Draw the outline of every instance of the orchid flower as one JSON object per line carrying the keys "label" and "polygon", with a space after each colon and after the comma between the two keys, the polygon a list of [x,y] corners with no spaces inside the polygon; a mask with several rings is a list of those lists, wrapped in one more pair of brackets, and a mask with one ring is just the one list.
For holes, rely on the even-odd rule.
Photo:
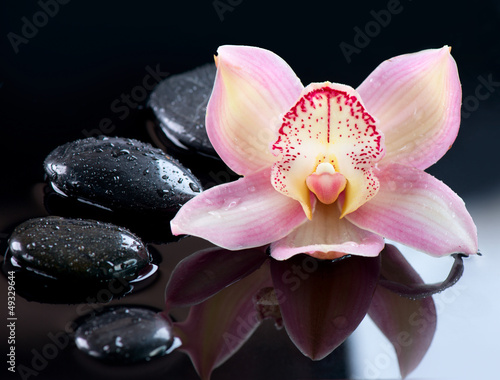
{"label": "orchid flower", "polygon": [[187,234],[201,237],[229,250],[239,250],[271,244],[271,256],[282,261],[302,252],[321,259],[334,259],[346,255],[377,256],[384,247],[384,237],[435,256],[442,256],[457,252],[474,255],[478,251],[476,227],[461,198],[443,183],[423,171],[442,157],[456,139],[460,122],[461,88],[456,65],[447,46],[392,58],[378,66],[357,89],[341,84],[326,82],[310,84],[304,88],[292,69],[279,57],[268,50],[245,46],[221,46],[216,57],[217,71],[213,92],[207,107],[206,126],[211,143],[227,166],[242,177],[236,181],[211,188],[186,203],[170,223],[174,235]]}

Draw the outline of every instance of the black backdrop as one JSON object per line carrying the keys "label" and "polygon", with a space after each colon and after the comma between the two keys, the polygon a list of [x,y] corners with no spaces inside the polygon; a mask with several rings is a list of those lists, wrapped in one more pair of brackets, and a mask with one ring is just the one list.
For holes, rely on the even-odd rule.
{"label": "black backdrop", "polygon": [[[95,1],[61,0],[44,11],[41,4],[52,4],[56,1],[27,1],[3,0],[0,13],[0,155],[2,170],[1,203],[9,203],[26,193],[33,181],[42,179],[41,161],[56,145],[84,137],[83,131],[98,128],[103,119],[110,118],[115,128],[108,134],[140,137],[143,132],[135,117],[139,108],[128,107],[130,114],[112,111],[111,105],[143,82],[148,66],[173,75],[210,61],[220,44],[248,44],[267,48],[284,57],[305,84],[316,81],[330,80],[357,86],[372,69],[383,60],[398,54],[449,44],[458,64],[465,97],[473,96],[482,79],[500,81],[500,2],[491,0],[470,2],[390,0],[365,2],[309,1],[305,2],[233,0],[179,1]],[[500,100],[499,88],[492,85],[486,100],[468,99],[465,118],[455,147],[431,171],[463,195],[498,179],[498,175],[483,176],[495,158],[500,131],[495,106]],[[341,48],[342,43],[356,49],[347,59]],[[368,32],[368,39],[356,38],[357,30]],[[141,99],[143,93],[136,90],[134,99]],[[391,19],[382,17],[392,10]],[[375,13],[381,17],[377,23]]]}
{"label": "black backdrop", "polygon": [[[141,115],[145,92],[139,89],[150,70],[176,74],[210,61],[218,46],[224,44],[242,44],[260,46],[274,51],[288,62],[304,83],[328,80],[356,86],[382,61],[396,55],[451,44],[463,83],[464,105],[462,128],[453,149],[429,171],[466,198],[486,191],[500,181],[496,166],[500,136],[498,104],[500,100],[500,1],[478,0],[473,2],[400,0],[338,2],[334,1],[254,1],[250,0],[162,1],[114,1],[50,0],[32,1],[2,0],[0,7],[0,160],[1,173],[0,200],[0,233],[10,224],[42,212],[29,203],[34,184],[43,180],[42,160],[55,147],[65,142],[85,137],[85,132],[108,126],[107,134],[147,139]],[[347,58],[341,47],[354,51]],[[132,96],[128,105],[123,96]]]}

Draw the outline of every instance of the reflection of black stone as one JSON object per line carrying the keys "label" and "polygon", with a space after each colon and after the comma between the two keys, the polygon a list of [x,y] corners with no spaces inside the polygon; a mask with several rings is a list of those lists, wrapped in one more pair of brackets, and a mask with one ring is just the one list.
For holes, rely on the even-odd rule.
{"label": "reflection of black stone", "polygon": [[208,138],[205,126],[206,107],[212,91],[216,72],[215,64],[207,64],[190,71],[169,77],[161,82],[151,94],[148,105],[153,111],[163,132],[173,144],[182,149],[193,150],[205,154],[216,157],[217,155]]}
{"label": "reflection of black stone", "polygon": [[170,220],[175,216],[175,212],[170,213],[152,212],[147,213],[138,211],[114,211],[102,208],[74,197],[69,197],[62,195],[54,190],[50,184],[45,186],[43,195],[44,205],[49,214],[70,217],[76,217],[88,219],[95,219],[126,227],[142,238],[143,241],[150,242],[170,242],[180,239],[171,234],[170,224]]}
{"label": "reflection of black stone", "polygon": [[15,271],[16,285],[16,295],[28,300],[42,303],[63,304],[90,303],[106,303],[112,300],[123,296],[132,290],[132,286],[125,279],[117,279],[105,282],[99,281],[80,281],[69,279],[60,280],[40,274],[21,265],[13,258],[9,250],[5,256],[2,267],[2,272],[5,274],[10,271]]}
{"label": "reflection of black stone", "polygon": [[107,362],[122,364],[146,360],[166,354],[176,347],[170,321],[168,321],[158,312],[145,307],[129,306],[123,306],[108,308],[98,314],[81,318],[74,323],[78,326],[74,333],[76,346],[83,352],[88,355]]}
{"label": "reflection of black stone", "polygon": [[49,277],[27,268],[19,264],[12,256],[9,250],[5,256],[2,266],[2,272],[6,275],[8,271],[15,271],[16,285],[16,294],[24,298],[29,301],[33,301],[41,303],[62,304],[75,304],[79,303],[100,304],[104,304],[114,300],[119,299],[128,294],[139,291],[153,283],[156,278],[157,266],[153,264],[148,265],[140,271],[136,277],[111,279],[107,281],[101,281],[79,280],[70,278],[60,279]]}

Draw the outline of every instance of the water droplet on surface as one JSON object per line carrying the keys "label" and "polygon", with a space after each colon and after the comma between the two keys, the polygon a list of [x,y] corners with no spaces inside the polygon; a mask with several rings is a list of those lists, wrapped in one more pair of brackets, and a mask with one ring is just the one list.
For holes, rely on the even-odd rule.
{"label": "water droplet on surface", "polygon": [[397,185],[395,181],[390,180],[390,181],[387,182],[387,185],[390,191],[396,191],[397,189]]}
{"label": "water droplet on surface", "polygon": [[216,211],[209,211],[208,214],[213,216],[217,218],[221,218],[222,217],[220,213]]}
{"label": "water droplet on surface", "polygon": [[344,316],[336,316],[332,321],[333,325],[338,329],[344,329],[349,326],[348,319]]}
{"label": "water droplet on surface", "polygon": [[228,211],[229,210],[234,208],[239,205],[239,204],[241,200],[240,198],[233,198],[235,199],[227,200],[226,199],[224,206],[224,210]]}

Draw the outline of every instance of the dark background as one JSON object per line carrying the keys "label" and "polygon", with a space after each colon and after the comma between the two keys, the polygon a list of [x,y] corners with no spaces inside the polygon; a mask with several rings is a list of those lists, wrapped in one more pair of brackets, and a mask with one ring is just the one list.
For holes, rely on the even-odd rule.
{"label": "dark background", "polygon": [[[144,125],[143,110],[146,100],[129,109],[129,115],[113,111],[111,105],[141,85],[149,66],[174,75],[211,61],[219,45],[228,44],[254,45],[272,50],[287,61],[306,86],[309,82],[331,80],[356,87],[381,61],[397,55],[450,44],[462,80],[464,99],[469,97],[458,139],[450,152],[429,170],[465,198],[479,195],[500,182],[496,166],[500,136],[499,116],[500,86],[485,90],[483,81],[500,81],[500,1],[484,0],[469,2],[447,1],[353,1],[349,2],[220,0],[192,1],[68,1],[45,20],[39,16],[38,21],[43,23],[35,34],[14,48],[8,36],[14,33],[23,39],[23,26],[42,10],[40,3],[54,3],[49,1],[2,0],[0,7],[0,163],[1,171],[0,202],[0,234],[15,222],[43,213],[32,196],[35,184],[43,181],[42,159],[59,144],[86,137],[84,132],[98,128],[103,119],[110,118],[114,128],[109,135],[148,139]],[[354,39],[358,29],[364,30],[374,19],[373,13],[388,9],[390,3],[399,10],[369,41],[347,60],[339,46],[342,42],[355,46]],[[479,101],[475,93],[480,85],[487,99]]]}
{"label": "dark background", "polygon": [[[393,14],[389,23],[357,54],[352,54],[349,64],[339,46],[341,41],[354,46],[355,26],[363,30],[373,18],[371,11],[387,10],[396,1],[308,2],[231,0],[183,1],[108,1],[104,2],[71,0],[66,5],[59,5],[59,10],[28,42],[19,44],[17,55],[7,35],[12,32],[22,37],[23,17],[30,21],[42,9],[36,1],[3,0],[0,9],[0,132],[0,157],[2,168],[1,200],[10,204],[26,194],[34,180],[41,180],[43,176],[41,162],[51,150],[62,143],[85,137],[82,131],[97,129],[102,118],[110,118],[116,127],[110,135],[142,135],[144,129],[137,121],[137,108],[122,120],[124,113],[113,112],[110,107],[113,102],[142,83],[148,65],[173,75],[210,61],[218,46],[224,44],[243,44],[259,46],[272,50],[285,59],[296,72],[305,85],[313,81],[329,80],[356,86],[382,61],[399,54],[450,45],[462,79],[464,96],[473,95],[481,77],[500,81],[500,2],[483,0],[472,2],[399,0],[399,14]],[[500,133],[494,108],[500,99],[500,91],[493,91],[487,100],[480,100],[463,123],[456,145],[431,171],[462,195],[499,178],[495,175],[482,176],[483,170],[490,168],[495,157]],[[218,13],[214,4],[226,4],[229,8]]]}

